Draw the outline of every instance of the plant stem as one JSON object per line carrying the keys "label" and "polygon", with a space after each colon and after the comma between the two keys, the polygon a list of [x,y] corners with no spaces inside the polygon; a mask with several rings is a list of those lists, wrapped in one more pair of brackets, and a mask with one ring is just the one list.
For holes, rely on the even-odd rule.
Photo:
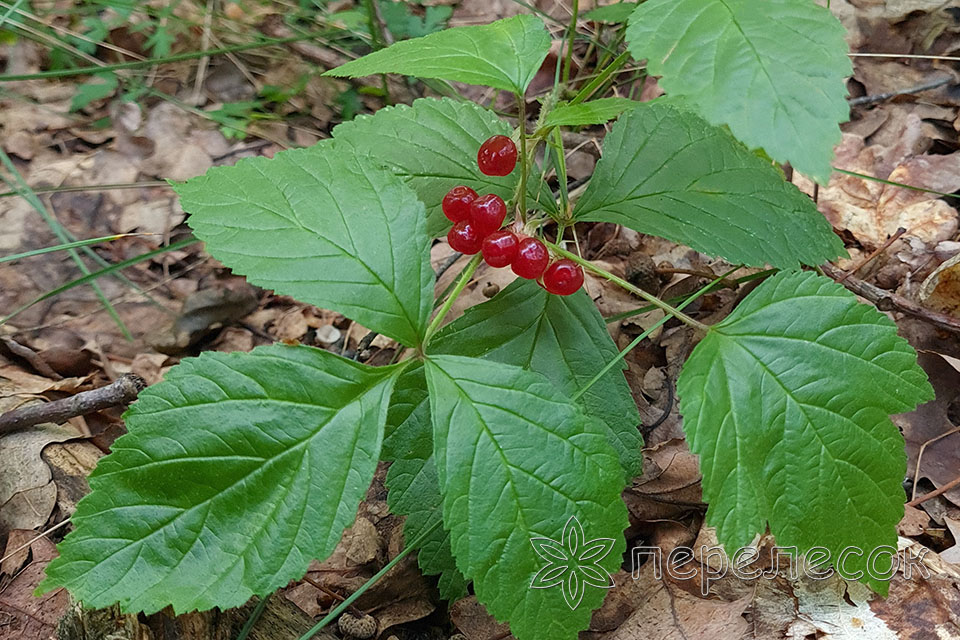
{"label": "plant stem", "polygon": [[366,591],[378,581],[440,526],[442,521],[440,519],[409,543],[400,553],[351,595],[342,602],[313,627],[301,636],[299,640],[308,640],[336,618]]}
{"label": "plant stem", "polygon": [[562,82],[565,86],[569,81],[570,73],[570,69],[572,61],[572,52],[576,33],[576,29],[579,11],[579,0],[572,0],[572,14],[568,29],[567,49],[566,49],[562,75]]}
{"label": "plant stem", "polygon": [[268,595],[261,598],[242,628],[236,640],[246,640],[254,625],[261,616],[266,607],[266,605],[270,596]]}
{"label": "plant stem", "polygon": [[[670,319],[671,315],[666,315],[657,322],[639,335],[585,385],[576,392],[572,399],[576,401],[599,380],[605,375],[644,339]],[[684,300],[676,309],[681,310],[718,285],[729,275],[735,272],[740,267],[735,267],[725,274],[720,276]]]}
{"label": "plant stem", "polygon": [[482,258],[481,254],[477,254],[471,260],[462,272],[456,285],[426,330],[423,342],[424,347],[426,346],[433,334],[437,331],[456,300],[462,292],[472,277]]}
{"label": "plant stem", "polygon": [[699,330],[705,332],[709,330],[708,326],[684,314],[678,309],[663,301],[657,297],[633,285],[627,281],[595,265],[589,261],[548,241],[543,242],[557,254],[569,259],[601,277],[610,281],[630,292],[642,298],[666,313]]}
{"label": "plant stem", "polygon": [[585,101],[614,73],[624,65],[630,57],[629,51],[625,51],[616,58],[606,67],[587,85],[580,90],[576,97],[571,100],[570,105],[575,105]]}
{"label": "plant stem", "polygon": [[526,223],[526,210],[527,180],[529,161],[527,153],[526,114],[525,99],[522,94],[517,93],[519,117],[519,124],[521,173],[519,201],[519,208],[520,218],[522,223]]}

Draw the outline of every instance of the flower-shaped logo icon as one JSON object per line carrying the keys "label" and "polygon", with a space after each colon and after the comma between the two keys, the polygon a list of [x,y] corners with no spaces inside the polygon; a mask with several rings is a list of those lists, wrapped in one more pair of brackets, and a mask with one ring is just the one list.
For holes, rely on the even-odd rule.
{"label": "flower-shaped logo icon", "polygon": [[531,588],[542,589],[560,585],[563,597],[572,611],[581,603],[586,585],[607,589],[615,586],[613,579],[607,570],[599,564],[612,550],[614,543],[613,538],[598,538],[587,541],[580,523],[574,515],[565,524],[561,540],[557,541],[544,537],[532,538],[531,542],[538,555],[548,562],[533,578]]}

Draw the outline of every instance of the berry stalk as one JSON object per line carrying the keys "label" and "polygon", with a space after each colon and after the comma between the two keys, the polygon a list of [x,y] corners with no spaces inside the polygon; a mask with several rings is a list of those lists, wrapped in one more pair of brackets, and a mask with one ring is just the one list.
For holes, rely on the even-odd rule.
{"label": "berry stalk", "polygon": [[686,324],[704,333],[710,330],[708,326],[688,316],[673,306],[635,286],[623,279],[605,270],[582,258],[576,254],[566,250],[555,244],[545,241],[543,242],[556,254],[571,260],[601,277],[608,280],[630,292],[642,298],[671,316],[675,317]]}

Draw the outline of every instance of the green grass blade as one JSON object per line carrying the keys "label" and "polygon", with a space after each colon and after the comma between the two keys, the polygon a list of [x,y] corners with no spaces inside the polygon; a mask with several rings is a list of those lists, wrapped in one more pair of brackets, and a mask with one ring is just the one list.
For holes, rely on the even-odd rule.
{"label": "green grass blade", "polygon": [[181,249],[198,242],[194,237],[185,239],[109,266],[103,269],[93,272],[89,272],[83,276],[45,293],[15,310],[0,321],[1,326],[27,309],[40,302],[58,295],[73,288],[89,283],[93,283],[97,279],[169,251]]}
{"label": "green grass blade", "polygon": [[6,256],[0,256],[0,264],[26,258],[53,252],[67,250],[90,245],[114,241],[121,238],[141,234],[116,234],[112,235],[77,241],[58,245]]}
{"label": "green grass blade", "polygon": [[[29,202],[48,225],[62,243],[66,243],[77,240],[70,236],[64,227],[47,211],[45,206],[27,184],[6,152],[0,147],[0,161],[13,177],[16,184],[11,182],[10,186],[19,190],[22,196]],[[95,282],[90,283],[97,296],[121,331],[128,340],[133,341],[132,335],[99,285]],[[67,249],[71,258],[85,276],[91,273],[89,269],[79,256],[76,249]]]}

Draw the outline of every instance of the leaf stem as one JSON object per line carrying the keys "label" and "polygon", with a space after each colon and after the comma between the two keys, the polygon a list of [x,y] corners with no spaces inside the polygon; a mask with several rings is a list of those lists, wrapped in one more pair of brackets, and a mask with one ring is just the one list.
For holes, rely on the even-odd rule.
{"label": "leaf stem", "polygon": [[589,84],[582,88],[578,94],[570,101],[569,105],[575,105],[585,101],[602,85],[608,80],[610,76],[623,66],[629,59],[631,55],[629,51],[624,51],[596,76]]}
{"label": "leaf stem", "polygon": [[645,300],[666,313],[699,330],[705,332],[709,330],[708,326],[686,315],[679,310],[655,296],[633,285],[627,281],[597,266],[576,254],[566,250],[555,244],[545,241],[546,245],[557,254],[569,259],[603,278],[608,280]]}
{"label": "leaf stem", "polygon": [[313,627],[301,636],[299,640],[308,640],[336,618],[366,591],[377,582],[407,555],[440,526],[442,520],[438,519],[434,524],[424,531],[411,542],[393,559],[352,594],[344,600]]}
{"label": "leaf stem", "polygon": [[472,277],[482,258],[481,254],[476,254],[471,260],[461,273],[460,277],[456,285],[426,330],[422,344],[424,349],[433,335],[437,331],[456,300],[462,292]]}
{"label": "leaf stem", "polygon": [[[639,335],[587,383],[576,392],[572,398],[575,402],[578,399],[617,364],[644,339],[670,319],[671,315],[666,315],[657,322]],[[740,267],[735,267],[725,274],[718,277],[685,299],[676,309],[681,310],[718,285],[728,276],[736,271]]]}

